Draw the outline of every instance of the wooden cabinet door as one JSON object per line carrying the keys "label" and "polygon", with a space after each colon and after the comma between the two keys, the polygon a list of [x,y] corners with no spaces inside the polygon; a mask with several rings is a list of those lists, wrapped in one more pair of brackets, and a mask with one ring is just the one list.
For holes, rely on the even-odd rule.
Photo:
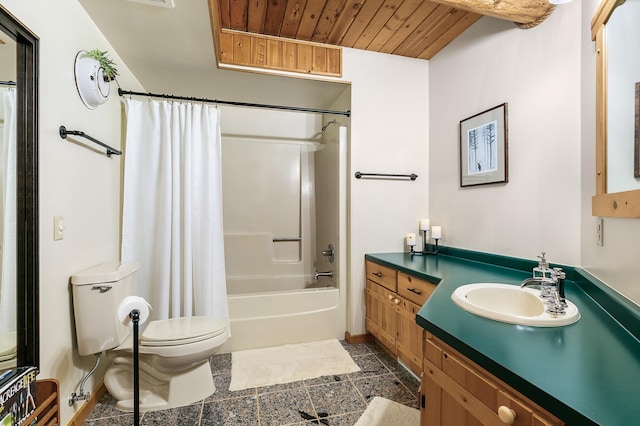
{"label": "wooden cabinet door", "polygon": [[416,315],[421,307],[403,298],[399,298],[397,324],[396,344],[398,352],[398,356],[415,374],[420,375],[422,370],[424,331],[416,322]]}
{"label": "wooden cabinet door", "polygon": [[397,316],[396,301],[399,301],[396,295],[385,288],[369,280],[368,279],[366,293],[366,329],[377,338],[379,342],[385,346],[394,356],[397,355],[396,344]]}
{"label": "wooden cabinet door", "polygon": [[[424,369],[422,387],[426,399],[425,406],[421,413],[421,425],[498,425],[510,424],[518,426],[563,425],[562,422],[500,381],[496,378],[452,349],[428,337],[424,346]],[[500,417],[500,411],[510,413],[513,418],[504,423]]]}

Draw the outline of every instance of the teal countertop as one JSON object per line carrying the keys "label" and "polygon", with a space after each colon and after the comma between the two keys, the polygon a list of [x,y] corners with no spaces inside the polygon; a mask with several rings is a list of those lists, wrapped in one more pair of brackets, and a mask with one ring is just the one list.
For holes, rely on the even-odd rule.
{"label": "teal countertop", "polygon": [[465,312],[451,301],[451,293],[460,285],[477,282],[494,282],[518,285],[521,281],[532,275],[533,261],[444,248],[438,256],[412,256],[408,253],[367,254],[366,259],[382,264],[437,284],[437,288],[420,310],[416,318],[418,324],[506,383],[568,424],[631,425],[640,422],[640,311],[637,306],[615,294],[580,268],[565,268],[567,275],[565,286],[566,297],[578,306],[582,317],[578,322],[568,326],[548,328],[513,325],[491,320]]}

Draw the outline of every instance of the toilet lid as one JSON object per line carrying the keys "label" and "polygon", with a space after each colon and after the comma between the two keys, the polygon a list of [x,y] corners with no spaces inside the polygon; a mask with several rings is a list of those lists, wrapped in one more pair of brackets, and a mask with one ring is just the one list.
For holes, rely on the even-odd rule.
{"label": "toilet lid", "polygon": [[226,328],[226,321],[218,318],[197,316],[193,317],[176,318],[165,320],[158,320],[150,322],[142,334],[140,341],[141,345],[152,346],[170,346],[196,342],[211,338],[225,332]]}
{"label": "toilet lid", "polygon": [[16,341],[17,337],[16,332],[7,332],[3,333],[0,333],[0,361],[1,361],[15,357],[17,353],[17,345]]}

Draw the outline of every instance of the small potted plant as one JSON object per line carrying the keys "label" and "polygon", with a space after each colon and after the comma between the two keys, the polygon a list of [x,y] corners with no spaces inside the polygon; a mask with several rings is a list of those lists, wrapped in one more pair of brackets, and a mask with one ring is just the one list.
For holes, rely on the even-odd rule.
{"label": "small potted plant", "polygon": [[94,109],[98,106],[106,102],[110,92],[110,82],[114,81],[118,84],[116,77],[118,73],[113,60],[106,56],[107,52],[95,49],[90,51],[81,51],[77,53],[75,63],[75,74],[76,86],[81,99],[86,106],[90,109]]}
{"label": "small potted plant", "polygon": [[105,81],[106,82],[114,81],[118,73],[115,62],[110,58],[106,56],[107,51],[102,51],[95,49],[85,53],[83,57],[93,58],[99,62],[101,68],[103,69],[103,73]]}

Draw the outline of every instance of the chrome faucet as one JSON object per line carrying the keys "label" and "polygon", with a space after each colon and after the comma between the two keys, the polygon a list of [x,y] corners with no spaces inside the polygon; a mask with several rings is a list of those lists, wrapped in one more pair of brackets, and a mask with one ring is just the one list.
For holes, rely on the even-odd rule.
{"label": "chrome faucet", "polygon": [[554,314],[564,314],[567,306],[564,289],[564,281],[566,277],[566,273],[559,267],[550,268],[545,258],[545,253],[542,253],[541,260],[537,267],[533,268],[533,277],[523,280],[519,287],[523,288],[533,286],[540,286],[540,297],[547,301],[547,312]]}
{"label": "chrome faucet", "polygon": [[522,281],[520,285],[521,288],[524,288],[532,286],[539,286],[541,289],[541,297],[544,298],[543,293],[543,287],[548,289],[549,285],[553,282],[550,278],[542,277],[531,277],[533,278],[528,278]]}
{"label": "chrome faucet", "polygon": [[331,277],[333,276],[333,272],[332,271],[320,272],[316,271],[314,275],[314,280],[318,280],[319,277]]}

